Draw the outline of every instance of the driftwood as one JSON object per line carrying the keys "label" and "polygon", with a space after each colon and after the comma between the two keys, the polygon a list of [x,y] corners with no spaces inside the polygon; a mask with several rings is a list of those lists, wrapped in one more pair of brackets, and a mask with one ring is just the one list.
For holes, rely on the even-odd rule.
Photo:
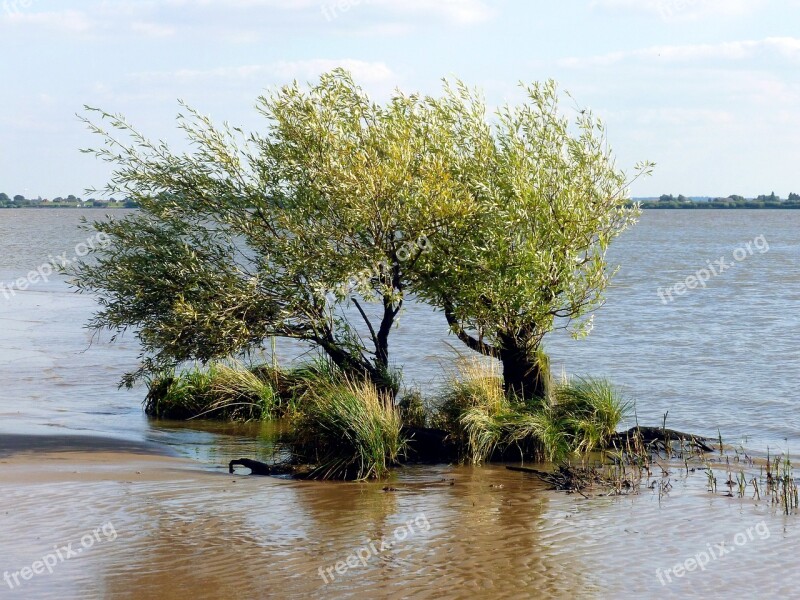
{"label": "driftwood", "polygon": [[298,476],[298,471],[295,466],[287,464],[275,464],[271,465],[258,461],[245,458],[239,458],[241,459],[229,461],[229,473],[235,473],[235,466],[241,466],[250,469],[250,475],[265,476],[276,476],[289,475]]}
{"label": "driftwood", "polygon": [[714,448],[705,443],[709,438],[661,427],[657,427],[635,426],[624,432],[617,433],[611,437],[610,445],[614,445],[615,442],[622,444],[637,438],[648,445],[664,445],[673,442],[681,441],[686,442],[705,452],[713,452]]}
{"label": "driftwood", "polygon": [[633,487],[633,483],[626,478],[616,481],[612,481],[595,468],[575,467],[564,465],[560,465],[554,472],[547,472],[525,467],[507,466],[507,470],[522,472],[534,475],[544,482],[549,484],[553,489],[570,493],[577,493],[585,497],[584,490],[597,486],[616,490],[620,494],[629,492]]}

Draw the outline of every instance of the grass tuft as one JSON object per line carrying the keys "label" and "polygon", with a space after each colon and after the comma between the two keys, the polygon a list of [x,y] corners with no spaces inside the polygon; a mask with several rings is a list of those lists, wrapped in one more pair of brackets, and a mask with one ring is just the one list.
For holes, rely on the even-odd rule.
{"label": "grass tuft", "polygon": [[523,400],[505,394],[498,363],[472,358],[460,360],[457,376],[453,377],[441,397],[434,423],[449,432],[458,444],[465,462],[479,464],[493,457],[508,455],[514,450],[520,457],[558,461],[563,460],[572,454],[586,453],[605,447],[621,422],[627,415],[631,407],[607,380],[599,379],[578,379],[551,384],[549,397]]}
{"label": "grass tuft", "polygon": [[402,424],[399,411],[393,406],[390,398],[381,394],[372,383],[344,379],[337,383],[322,383],[311,392],[296,422],[293,443],[297,457],[300,461],[317,465],[311,476],[320,479],[364,479],[382,477],[405,454],[407,443],[401,433]]}
{"label": "grass tuft", "polygon": [[145,400],[145,412],[152,417],[181,420],[200,418],[248,421],[275,418],[285,412],[285,405],[272,384],[237,363],[231,364],[218,362],[209,364],[206,368],[195,367],[184,370],[177,374],[173,371],[164,373],[148,381],[149,390]]}

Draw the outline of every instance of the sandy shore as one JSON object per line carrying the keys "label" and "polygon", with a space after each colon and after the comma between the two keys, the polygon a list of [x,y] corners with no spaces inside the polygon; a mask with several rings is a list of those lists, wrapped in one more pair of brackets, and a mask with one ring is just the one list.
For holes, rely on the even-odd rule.
{"label": "sandy shore", "polygon": [[189,476],[196,476],[201,471],[197,463],[179,458],[170,448],[150,443],[103,437],[81,436],[38,436],[14,434],[0,434],[0,484],[23,484],[110,481],[124,482],[135,481],[172,481]]}
{"label": "sandy shore", "polygon": [[147,442],[141,442],[105,437],[69,435],[47,436],[36,435],[6,434],[0,433],[0,457],[22,453],[51,452],[112,452],[167,456],[176,454],[167,447]]}

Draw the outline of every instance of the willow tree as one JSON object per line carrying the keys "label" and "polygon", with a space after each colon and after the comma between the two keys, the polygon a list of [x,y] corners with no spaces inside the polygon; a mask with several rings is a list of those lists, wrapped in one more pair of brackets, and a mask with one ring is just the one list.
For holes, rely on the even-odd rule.
{"label": "willow tree", "polygon": [[100,148],[88,151],[115,165],[114,174],[105,192],[131,197],[141,210],[120,220],[92,223],[93,228],[108,235],[112,241],[75,269],[76,286],[99,297],[100,307],[89,326],[118,335],[132,329],[142,345],[141,368],[122,379],[129,386],[141,375],[192,360],[204,361],[258,350],[272,336],[305,341],[324,351],[343,371],[367,377],[390,392],[395,386],[390,373],[389,336],[400,315],[409,278],[406,274],[439,239],[442,225],[458,219],[469,197],[455,192],[444,159],[429,148],[442,145],[449,133],[429,120],[418,98],[396,94],[384,105],[373,103],[345,71],[333,71],[308,89],[295,83],[260,98],[257,107],[265,119],[264,133],[247,133],[227,125],[218,128],[206,117],[189,108],[178,119],[191,151],[179,154],[162,142],[151,142],[121,117],[91,108],[86,122],[105,142]]}
{"label": "willow tree", "polygon": [[[592,325],[589,313],[600,305],[614,270],[607,264],[606,253],[613,239],[634,222],[639,208],[631,206],[627,193],[630,180],[617,167],[606,142],[604,125],[588,111],[577,111],[573,122],[559,112],[559,94],[553,81],[525,87],[526,100],[518,106],[503,106],[489,119],[484,99],[461,84],[446,87],[443,97],[426,99],[428,110],[449,130],[449,138],[436,151],[446,157],[451,178],[459,184],[458,193],[467,193],[475,204],[474,212],[451,227],[417,269],[417,294],[442,309],[453,332],[471,349],[502,361],[506,390],[522,397],[544,396],[546,379],[540,346],[544,336],[557,328],[567,328],[578,337],[587,333]],[[651,172],[652,163],[636,165],[637,176]]]}

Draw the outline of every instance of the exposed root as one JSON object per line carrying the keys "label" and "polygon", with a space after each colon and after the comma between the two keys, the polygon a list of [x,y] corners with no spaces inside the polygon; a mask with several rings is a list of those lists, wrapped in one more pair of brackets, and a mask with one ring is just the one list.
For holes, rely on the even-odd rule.
{"label": "exposed root", "polygon": [[567,465],[560,465],[554,472],[546,472],[524,467],[506,466],[510,470],[533,474],[556,490],[579,494],[588,499],[584,491],[600,488],[606,491],[608,495],[620,495],[630,493],[638,488],[638,481],[634,481],[628,477],[611,476],[603,470],[590,467],[575,467]]}
{"label": "exposed root", "polygon": [[709,438],[704,437],[661,427],[657,427],[635,426],[626,431],[615,434],[611,439],[611,445],[616,443],[624,447],[626,443],[637,439],[649,446],[660,446],[665,450],[674,442],[679,442],[688,444],[704,452],[715,452],[714,448],[705,443]]}

